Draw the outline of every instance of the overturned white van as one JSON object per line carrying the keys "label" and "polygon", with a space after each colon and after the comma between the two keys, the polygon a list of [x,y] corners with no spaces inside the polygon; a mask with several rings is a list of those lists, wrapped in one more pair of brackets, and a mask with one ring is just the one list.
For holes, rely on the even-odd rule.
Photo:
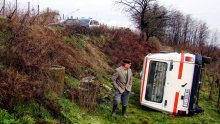
{"label": "overturned white van", "polygon": [[191,114],[202,112],[202,108],[198,107],[198,99],[200,83],[202,65],[205,60],[200,54],[196,54],[196,55],[188,53],[156,53],[154,54],[149,54],[145,57],[144,61],[141,81],[140,98],[140,104],[156,110],[170,113],[174,115],[193,115]]}

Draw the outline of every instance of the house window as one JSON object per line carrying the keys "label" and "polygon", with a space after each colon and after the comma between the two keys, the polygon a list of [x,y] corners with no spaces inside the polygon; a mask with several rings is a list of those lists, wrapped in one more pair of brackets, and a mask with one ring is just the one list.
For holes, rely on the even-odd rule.
{"label": "house window", "polygon": [[146,89],[145,99],[148,101],[157,102],[157,103],[161,103],[163,99],[164,89],[164,88],[166,77],[167,63],[163,62],[153,61],[151,61],[149,67],[148,79]]}

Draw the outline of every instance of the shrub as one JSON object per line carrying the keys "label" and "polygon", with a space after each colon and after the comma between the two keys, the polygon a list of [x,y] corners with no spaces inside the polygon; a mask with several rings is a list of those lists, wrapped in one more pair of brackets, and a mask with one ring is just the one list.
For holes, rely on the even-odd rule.
{"label": "shrub", "polygon": [[154,38],[150,39],[150,41],[144,41],[144,39],[140,37],[140,35],[134,33],[130,30],[128,29],[124,29],[120,28],[122,29],[115,29],[111,30],[110,35],[111,38],[110,41],[106,42],[103,47],[103,51],[109,56],[114,64],[116,64],[120,63],[122,59],[127,58],[131,60],[132,62],[132,67],[136,69],[141,69],[142,67],[142,63],[145,55],[149,53],[150,52],[158,52],[159,50],[159,41]]}

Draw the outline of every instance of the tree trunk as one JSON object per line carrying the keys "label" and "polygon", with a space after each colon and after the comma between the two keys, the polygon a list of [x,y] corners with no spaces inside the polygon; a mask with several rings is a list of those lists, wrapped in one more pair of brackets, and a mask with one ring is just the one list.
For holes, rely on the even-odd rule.
{"label": "tree trunk", "polygon": [[141,22],[140,27],[142,32],[144,30],[145,26],[144,20],[146,7],[144,7],[141,13]]}
{"label": "tree trunk", "polygon": [[65,71],[65,67],[59,66],[53,66],[49,68],[46,71],[47,74],[49,79],[52,80],[52,84],[48,84],[50,85],[48,90],[50,90],[47,92],[52,91],[54,92],[57,93],[58,96],[62,96],[63,95],[64,85]]}

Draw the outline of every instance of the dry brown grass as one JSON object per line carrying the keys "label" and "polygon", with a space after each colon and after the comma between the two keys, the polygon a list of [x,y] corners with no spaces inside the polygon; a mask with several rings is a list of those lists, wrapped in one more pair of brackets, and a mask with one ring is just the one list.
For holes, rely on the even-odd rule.
{"label": "dry brown grass", "polygon": [[27,75],[25,74],[21,74],[17,71],[11,68],[3,70],[0,70],[0,107],[2,107],[11,110],[13,109],[13,107],[20,103],[24,101],[28,101],[30,102],[34,100],[34,96],[36,96],[38,92],[39,86],[39,82],[32,79]]}
{"label": "dry brown grass", "polygon": [[64,31],[66,35],[76,35],[81,34],[89,36],[96,36],[105,35],[109,32],[109,28],[105,25],[101,25],[100,27],[92,27],[94,28],[83,27],[79,25],[74,25],[70,26],[66,26]]}
{"label": "dry brown grass", "polygon": [[[6,68],[12,68],[9,70],[1,70],[1,78],[5,80],[0,81],[2,87],[0,87],[1,89],[5,88],[6,90],[0,90],[0,107],[11,109],[15,106],[21,102],[25,100],[30,101],[34,101],[38,102],[43,101],[42,103],[49,109],[53,111],[57,111],[56,107],[54,109],[47,106],[49,101],[45,96],[45,91],[51,88],[51,84],[55,82],[49,79],[45,71],[53,65],[57,65],[64,66],[67,74],[78,78],[83,77],[89,75],[98,71],[102,72],[106,72],[111,71],[111,67],[106,63],[102,53],[96,48],[94,44],[90,43],[86,44],[84,50],[79,50],[72,44],[65,43],[64,40],[63,34],[54,31],[48,28],[41,25],[35,24],[31,25],[28,23],[28,19],[24,18],[23,22],[17,19],[13,19],[7,22],[10,26],[10,31],[12,36],[4,45],[8,46],[3,52],[1,58],[4,58],[4,65],[6,65]],[[9,92],[8,90],[14,88],[16,89]],[[95,93],[92,99],[97,98]],[[85,103],[84,101],[80,101],[82,105]],[[87,105],[86,104],[85,107],[92,108]],[[82,92],[80,97],[84,96]],[[3,87],[7,85],[7,88]]]}

